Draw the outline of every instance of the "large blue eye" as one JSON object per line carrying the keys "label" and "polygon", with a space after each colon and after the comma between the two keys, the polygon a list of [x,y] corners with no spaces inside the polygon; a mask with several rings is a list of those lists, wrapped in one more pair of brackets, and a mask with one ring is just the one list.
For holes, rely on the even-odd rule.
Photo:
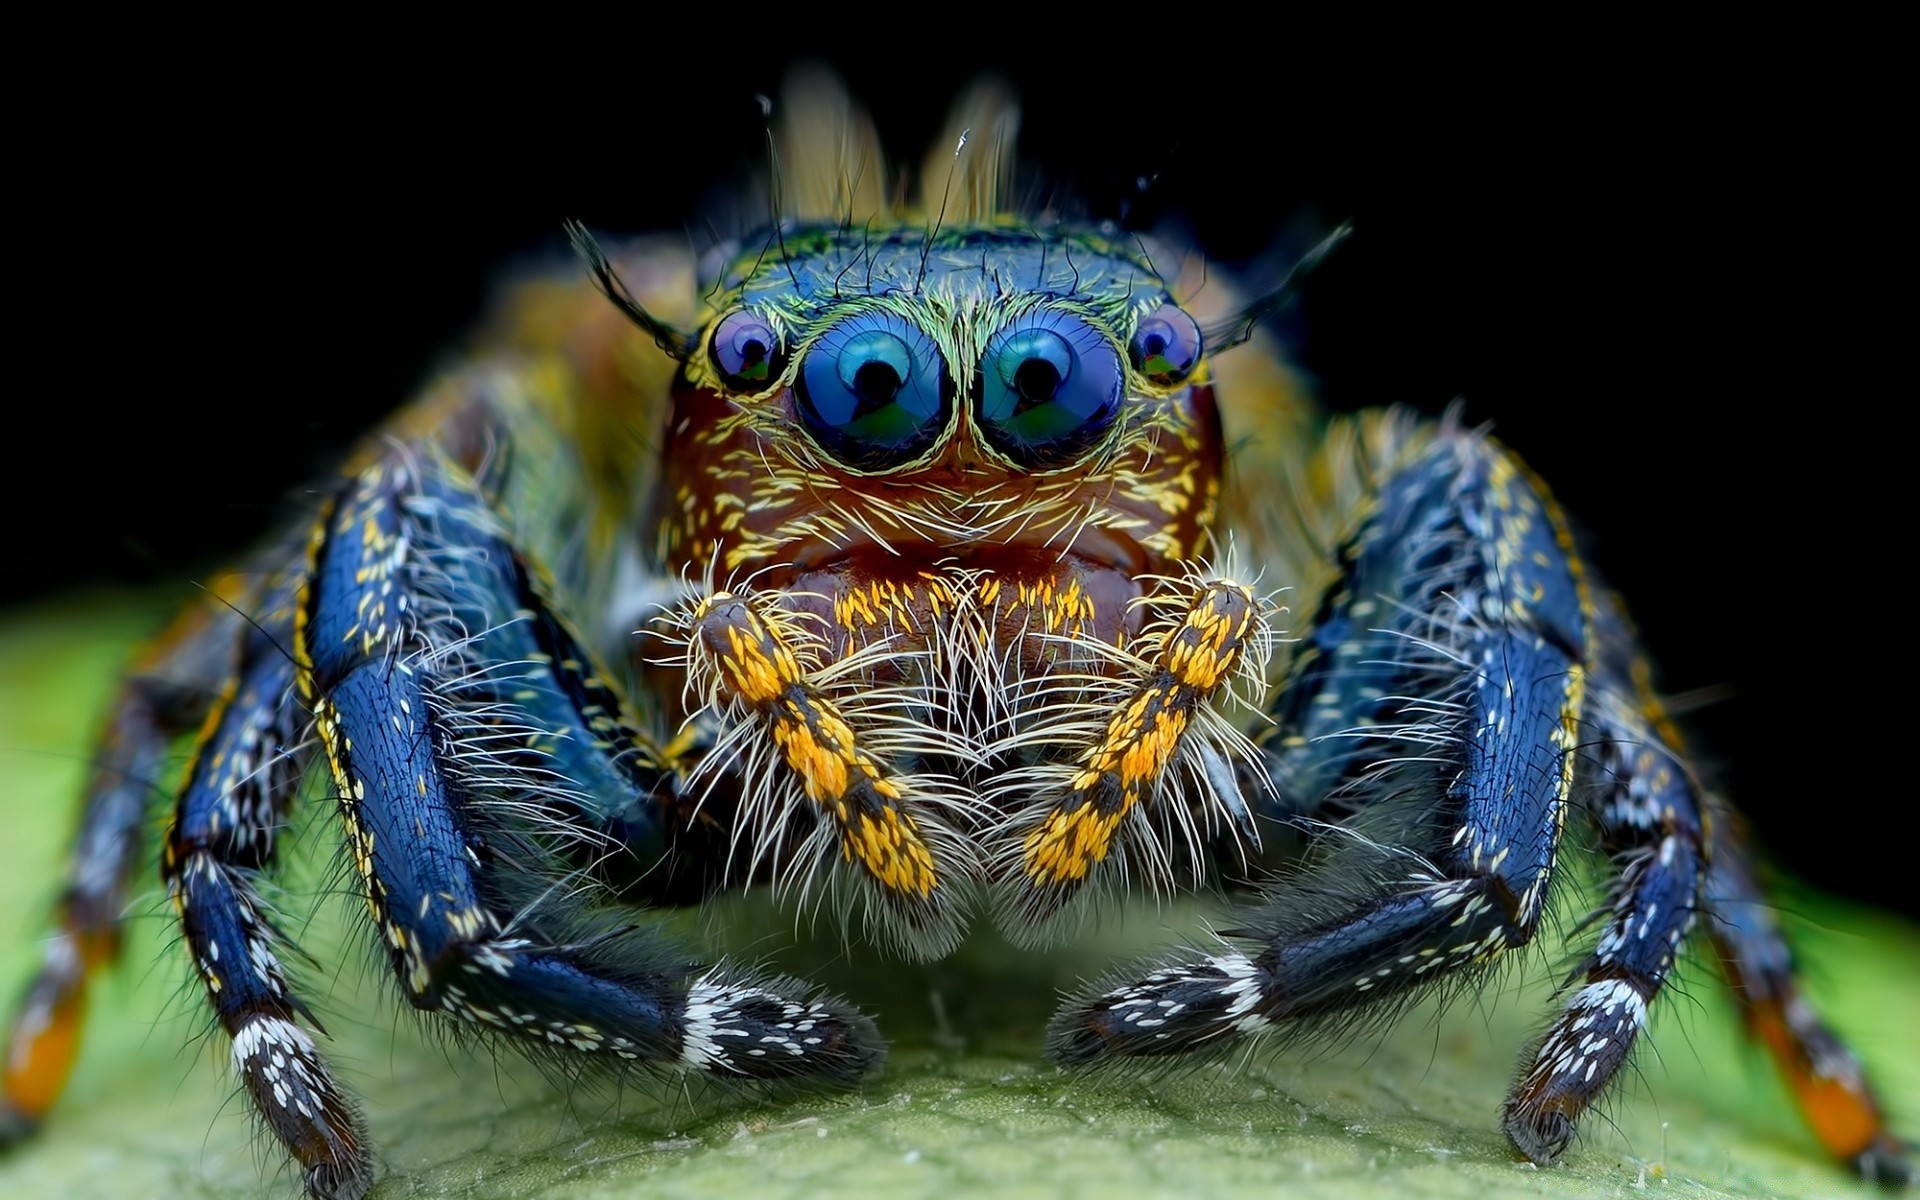
{"label": "large blue eye", "polygon": [[1118,353],[1109,341],[1080,318],[1061,311],[1039,309],[1024,315],[988,340],[982,362],[978,418],[982,434],[995,449],[1023,467],[1066,463],[1088,449],[1111,427],[1124,397],[1125,375]]}
{"label": "large blue eye", "polygon": [[795,388],[798,410],[821,448],[845,465],[868,470],[901,463],[929,447],[948,423],[954,390],[936,345],[924,331],[892,313],[872,312],[850,316],[832,327],[808,349]]}
{"label": "large blue eye", "polygon": [[1150,381],[1161,386],[1172,386],[1183,382],[1192,372],[1200,357],[1202,349],[1202,333],[1193,318],[1175,305],[1166,304],[1141,321],[1131,341],[1129,349],[1135,368]]}

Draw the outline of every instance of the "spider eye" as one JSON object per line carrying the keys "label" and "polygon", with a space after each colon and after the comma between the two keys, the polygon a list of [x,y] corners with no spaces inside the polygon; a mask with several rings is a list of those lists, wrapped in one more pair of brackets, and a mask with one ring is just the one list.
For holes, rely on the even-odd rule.
{"label": "spider eye", "polygon": [[738,309],[720,320],[710,341],[710,351],[713,362],[727,388],[732,391],[749,393],[764,391],[784,370],[784,352],[777,334],[765,319],[750,311]]}
{"label": "spider eye", "polygon": [[892,313],[873,312],[854,315],[835,324],[808,349],[795,388],[798,412],[822,449],[847,466],[871,469],[898,463],[930,447],[948,422],[954,390],[936,345],[924,331]]}
{"label": "spider eye", "polygon": [[1167,304],[1146,317],[1139,325],[1130,343],[1130,353],[1135,369],[1153,383],[1162,386],[1177,385],[1186,379],[1200,358],[1202,347],[1201,331],[1193,318],[1176,306]]}
{"label": "spider eye", "polygon": [[1022,466],[1040,466],[1068,462],[1094,443],[1112,425],[1124,395],[1124,373],[1116,351],[1102,335],[1080,318],[1064,312],[1041,309],[1025,315],[994,335],[986,344],[981,374],[978,419],[984,437],[995,449]]}

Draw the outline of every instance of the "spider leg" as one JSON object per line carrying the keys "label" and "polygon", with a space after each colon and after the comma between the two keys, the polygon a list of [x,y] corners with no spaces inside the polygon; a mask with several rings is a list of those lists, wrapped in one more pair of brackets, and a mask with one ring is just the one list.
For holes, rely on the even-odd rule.
{"label": "spider leg", "polygon": [[1920,1182],[1911,1147],[1890,1132],[1881,1104],[1854,1054],[1821,1019],[1800,989],[1794,956],[1775,916],[1775,907],[1763,888],[1744,825],[1739,817],[1709,792],[1707,798],[1711,824],[1711,861],[1704,892],[1709,934],[1750,1034],[1767,1048],[1820,1142],[1833,1156],[1852,1165],[1864,1178],[1897,1188]]}
{"label": "spider leg", "polygon": [[[30,983],[10,1026],[0,1084],[0,1147],[32,1133],[60,1097],[79,1051],[89,979],[117,962],[122,942],[120,928],[133,872],[146,860],[143,830],[166,760],[170,740],[201,723],[220,680],[227,677],[238,619],[231,611],[195,608],[143,651],[116,700],[100,743],[64,889],[54,909],[55,932],[45,941],[41,968]],[[243,594],[227,597],[242,608],[250,602]]]}
{"label": "spider leg", "polygon": [[1050,1027],[1050,1052],[1065,1061],[1182,1053],[1316,1018],[1339,1020],[1451,977],[1531,941],[1555,864],[1572,778],[1574,736],[1584,702],[1590,603],[1560,522],[1511,457],[1487,439],[1447,430],[1414,448],[1386,475],[1367,514],[1339,552],[1340,578],[1328,594],[1274,707],[1280,734],[1268,748],[1282,811],[1314,812],[1339,802],[1356,809],[1354,817],[1323,834],[1323,858],[1309,875],[1274,885],[1234,934],[1248,945],[1165,964],[1138,980],[1088,994],[1064,1007]]}
{"label": "spider leg", "polygon": [[1557,1160],[1573,1137],[1581,1114],[1608,1088],[1646,1025],[1648,1009],[1670,974],[1697,914],[1707,855],[1700,799],[1689,773],[1635,705],[1611,688],[1599,689],[1590,712],[1601,739],[1597,749],[1604,790],[1594,811],[1603,844],[1621,866],[1597,943],[1573,975],[1583,982],[1567,999],[1562,1011],[1526,1056],[1503,1109],[1503,1126],[1515,1147],[1536,1163]]}
{"label": "spider leg", "polygon": [[[454,465],[401,452],[363,471],[316,533],[300,621],[301,678],[336,785],[351,857],[402,992],[410,1003],[535,1047],[575,1051],[614,1068],[644,1060],[733,1077],[852,1079],[879,1060],[879,1047],[867,1020],[837,1001],[727,967],[701,968],[644,925],[608,925],[592,873],[562,866],[591,832],[579,811],[646,813],[662,773],[636,745],[583,649],[542,598],[537,571],[513,552],[490,508]],[[630,852],[609,841],[607,855]]]}
{"label": "spider leg", "polygon": [[160,864],[190,956],[218,1023],[230,1038],[233,1066],[262,1120],[299,1164],[307,1194],[329,1200],[358,1200],[373,1184],[373,1170],[366,1128],[354,1101],[342,1090],[303,1022],[319,1030],[321,1025],[291,989],[276,948],[283,941],[255,887],[255,878],[270,862],[304,763],[286,748],[295,742],[306,718],[295,701],[296,666],[284,647],[291,642],[292,614],[284,603],[245,638],[236,685],[218,700],[177,799]]}
{"label": "spider leg", "polygon": [[1909,1150],[1889,1131],[1882,1108],[1857,1060],[1800,993],[1792,954],[1763,891],[1739,815],[1695,783],[1679,753],[1685,741],[1654,695],[1649,665],[1634,652],[1635,636],[1616,598],[1598,608],[1599,685],[1592,708],[1601,791],[1592,812],[1604,846],[1623,865],[1597,946],[1575,974],[1585,980],[1554,1024],[1534,1048],[1505,1106],[1505,1126],[1514,1143],[1535,1160],[1564,1146],[1578,1117],[1624,1061],[1699,912],[1709,914],[1708,929],[1750,1031],[1770,1051],[1822,1145],[1866,1179],[1901,1188],[1915,1179]]}

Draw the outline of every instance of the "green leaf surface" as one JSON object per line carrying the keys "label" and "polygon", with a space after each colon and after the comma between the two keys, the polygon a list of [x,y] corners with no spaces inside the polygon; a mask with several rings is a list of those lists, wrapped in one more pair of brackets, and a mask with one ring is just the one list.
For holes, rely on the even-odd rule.
{"label": "green leaf surface", "polygon": [[[1826,1163],[1763,1057],[1745,1047],[1714,972],[1695,962],[1670,991],[1622,1089],[1593,1116],[1564,1165],[1544,1170],[1515,1160],[1497,1130],[1496,1113],[1519,1049],[1542,1022],[1562,948],[1549,946],[1475,1001],[1412,1011],[1386,1036],[1207,1063],[1162,1077],[1069,1077],[1042,1061],[1039,1035],[1062,990],[1204,929],[1202,909],[1139,909],[1052,954],[1023,953],[983,938],[938,965],[902,964],[828,938],[791,937],[791,920],[749,902],[725,905],[695,918],[694,935],[812,974],[873,1012],[894,1045],[887,1067],[856,1093],[775,1096],[689,1090],[671,1076],[615,1094],[546,1077],[515,1058],[473,1054],[438,1043],[377,978],[344,902],[318,900],[334,840],[322,804],[295,836],[289,910],[320,913],[299,935],[318,961],[304,980],[330,1030],[329,1054],[365,1101],[382,1168],[374,1197],[751,1197],[756,1200],[822,1195],[1055,1197],[1186,1196],[1493,1198],[1511,1196],[1840,1197],[1877,1195]],[[278,1151],[258,1140],[181,962],[157,883],[141,887],[126,966],[96,992],[82,1065],[43,1135],[0,1158],[1,1197],[245,1197],[298,1194]],[[156,617],[151,604],[77,600],[0,619],[0,998],[16,997],[34,967],[42,920],[59,882],[92,736],[119,664]],[[1886,915],[1796,891],[1784,899],[1820,1006],[1866,1057],[1903,1131],[1920,1121],[1920,930]]]}

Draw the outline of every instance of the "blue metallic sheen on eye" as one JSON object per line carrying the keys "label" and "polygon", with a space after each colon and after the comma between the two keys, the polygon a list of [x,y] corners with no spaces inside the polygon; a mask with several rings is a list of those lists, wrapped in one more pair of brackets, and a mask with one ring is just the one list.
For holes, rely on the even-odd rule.
{"label": "blue metallic sheen on eye", "polygon": [[987,341],[980,374],[978,420],[983,436],[995,449],[1023,466],[1059,465],[1078,457],[1111,427],[1124,397],[1125,374],[1113,344],[1079,317],[1059,310],[1039,309],[1019,318]]}
{"label": "blue metallic sheen on eye", "polygon": [[1173,386],[1185,381],[1200,359],[1203,346],[1201,331],[1192,317],[1175,305],[1166,304],[1141,321],[1130,343],[1129,350],[1135,369],[1153,383],[1163,386]]}
{"label": "blue metallic sheen on eye", "polygon": [[761,392],[784,370],[784,353],[778,336],[765,319],[748,310],[741,310],[729,314],[720,321],[710,343],[712,360],[727,388],[740,392]]}
{"label": "blue metallic sheen on eye", "polygon": [[808,349],[794,390],[799,414],[821,448],[847,466],[870,469],[906,461],[932,444],[950,418],[953,389],[937,347],[924,331],[892,313],[868,312],[843,319]]}

